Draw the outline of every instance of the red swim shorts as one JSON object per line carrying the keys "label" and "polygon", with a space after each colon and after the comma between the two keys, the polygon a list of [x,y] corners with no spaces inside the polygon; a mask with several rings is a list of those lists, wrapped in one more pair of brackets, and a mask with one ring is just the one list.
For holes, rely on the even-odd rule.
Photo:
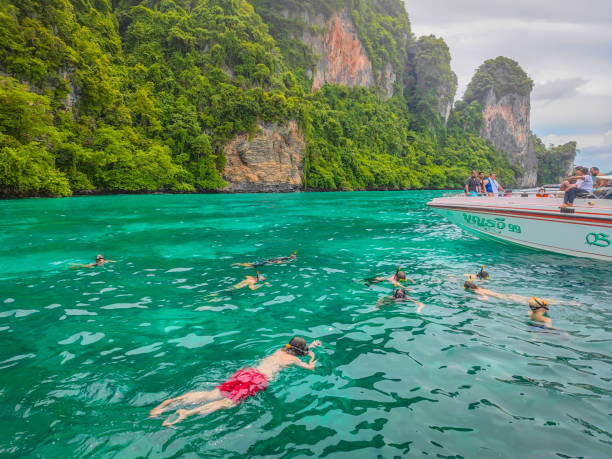
{"label": "red swim shorts", "polygon": [[235,403],[237,403],[267,388],[269,382],[265,375],[254,369],[242,369],[233,374],[229,380],[216,387],[224,396],[230,399]]}

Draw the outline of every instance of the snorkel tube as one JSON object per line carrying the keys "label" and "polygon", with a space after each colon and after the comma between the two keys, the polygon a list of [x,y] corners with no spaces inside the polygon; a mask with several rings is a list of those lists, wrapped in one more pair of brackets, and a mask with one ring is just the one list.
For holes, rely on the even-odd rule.
{"label": "snorkel tube", "polygon": [[470,275],[469,280],[465,281],[463,285],[465,289],[474,290],[476,290],[478,287],[473,281],[472,277]]}

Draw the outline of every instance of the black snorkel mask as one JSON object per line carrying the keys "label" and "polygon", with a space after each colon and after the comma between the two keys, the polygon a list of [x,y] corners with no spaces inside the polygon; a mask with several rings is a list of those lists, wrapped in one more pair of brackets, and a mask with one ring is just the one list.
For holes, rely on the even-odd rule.
{"label": "black snorkel mask", "polygon": [[536,311],[539,309],[545,309],[546,311],[550,310],[547,302],[539,299],[534,296],[533,295],[532,300],[535,304],[534,306],[531,301],[530,301],[529,305],[532,311]]}
{"label": "black snorkel mask", "polygon": [[297,346],[292,345],[289,343],[285,345],[285,348],[291,351],[295,355],[301,356],[305,356],[308,355],[309,351],[309,347],[307,345],[305,349]]}

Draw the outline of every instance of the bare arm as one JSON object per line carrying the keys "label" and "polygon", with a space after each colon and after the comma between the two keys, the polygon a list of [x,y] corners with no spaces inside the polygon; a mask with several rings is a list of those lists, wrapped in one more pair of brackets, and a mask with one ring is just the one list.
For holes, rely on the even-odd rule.
{"label": "bare arm", "polygon": [[296,356],[295,359],[294,364],[302,368],[310,370],[314,370],[315,368],[316,362],[314,353],[311,350],[308,354],[310,357],[310,361],[307,363],[305,363],[298,358]]}

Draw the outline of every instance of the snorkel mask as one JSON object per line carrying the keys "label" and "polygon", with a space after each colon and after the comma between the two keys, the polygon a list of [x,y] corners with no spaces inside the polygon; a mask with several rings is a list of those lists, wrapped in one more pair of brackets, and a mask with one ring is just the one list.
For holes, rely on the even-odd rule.
{"label": "snorkel mask", "polygon": [[303,356],[307,355],[309,353],[309,349],[304,338],[298,337],[293,337],[289,343],[285,345],[285,349],[290,353],[294,355]]}
{"label": "snorkel mask", "polygon": [[104,256],[100,254],[99,253],[96,257],[96,262],[101,261],[105,260],[104,259]]}
{"label": "snorkel mask", "polygon": [[265,280],[265,276],[261,275],[257,270],[256,275],[257,282],[263,281]]}
{"label": "snorkel mask", "polygon": [[533,311],[537,311],[539,309],[545,309],[547,312],[549,309],[548,303],[544,300],[537,298],[533,295],[531,299],[529,302],[530,309]]}
{"label": "snorkel mask", "polygon": [[404,282],[406,281],[406,277],[405,273],[401,270],[403,268],[399,267],[397,269],[394,278],[395,276],[396,281],[400,282]]}

